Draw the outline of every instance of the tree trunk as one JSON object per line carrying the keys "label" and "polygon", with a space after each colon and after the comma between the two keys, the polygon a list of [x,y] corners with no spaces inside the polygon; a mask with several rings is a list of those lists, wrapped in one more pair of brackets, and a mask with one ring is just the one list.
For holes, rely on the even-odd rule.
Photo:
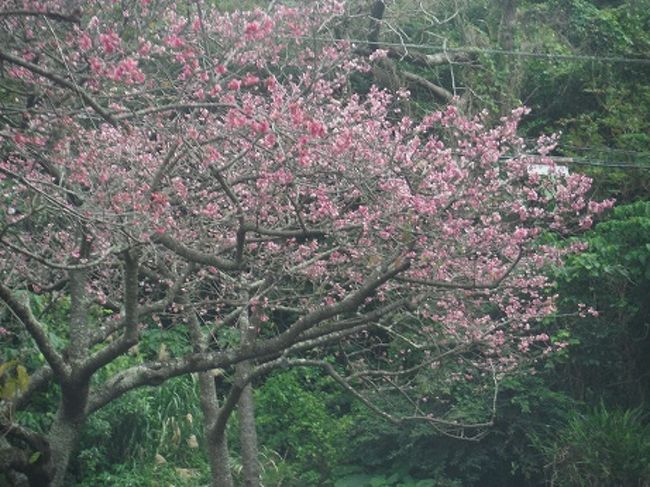
{"label": "tree trunk", "polygon": [[208,439],[208,451],[211,469],[212,483],[213,487],[233,487],[234,485],[229,462],[229,449],[225,430],[222,434],[210,435],[211,438]]}
{"label": "tree trunk", "polygon": [[[519,103],[518,96],[520,79],[519,66],[519,62],[509,54],[504,52],[501,68],[506,79],[504,89],[500,97],[501,110],[504,115],[508,114],[512,109],[514,104]],[[515,47],[515,36],[517,5],[517,0],[501,0],[501,15],[498,36],[498,43],[500,48],[505,51],[513,51]]]}
{"label": "tree trunk", "polygon": [[517,4],[517,0],[501,0],[501,7],[502,9],[499,30],[499,39],[498,39],[500,48],[506,50],[510,51],[514,49],[514,30],[516,18]]}
{"label": "tree trunk", "polygon": [[[243,487],[260,487],[260,471],[258,445],[256,430],[253,390],[252,384],[248,380],[253,367],[250,361],[244,361],[236,366],[236,377],[238,382],[244,385],[239,398],[238,407],[240,451],[243,470]],[[242,347],[252,347],[256,339],[258,321],[254,313],[250,318],[245,310],[241,315],[239,324]]]}
{"label": "tree trunk", "polygon": [[204,422],[206,434],[207,453],[211,470],[212,482],[213,487],[232,487],[234,486],[229,459],[229,451],[227,439],[224,427],[221,431],[217,426],[219,415],[219,408],[214,375],[208,371],[199,374],[200,396],[201,407],[204,417]]}
{"label": "tree trunk", "polygon": [[238,405],[239,429],[239,434],[243,472],[243,487],[260,487],[260,469],[258,451],[258,443],[256,431],[253,391],[252,385],[249,382],[245,387],[242,392]]}
{"label": "tree trunk", "polygon": [[50,450],[50,458],[48,466],[53,475],[50,487],[63,487],[70,457],[76,447],[87,417],[85,411],[89,389],[87,382],[76,384],[62,386],[62,399],[57,414],[49,431],[48,438]]}
{"label": "tree trunk", "polygon": [[204,417],[204,422],[206,434],[206,445],[208,458],[211,470],[212,482],[213,487],[233,487],[234,485],[230,465],[229,450],[225,428],[221,431],[216,431],[216,425],[219,414],[219,407],[215,383],[213,375],[209,372],[200,373],[199,379],[201,402],[201,406]]}
{"label": "tree trunk", "polygon": [[64,481],[70,457],[76,445],[82,429],[84,421],[83,420],[68,418],[59,411],[55,420],[51,428],[49,437],[51,453],[50,465],[54,472],[54,476],[50,487],[60,487],[64,486]]}
{"label": "tree trunk", "polygon": [[[227,439],[225,432],[225,424],[222,428],[219,421],[221,413],[218,400],[215,382],[215,371],[199,372],[200,403],[203,414],[204,428],[206,435],[207,454],[211,470],[212,483],[213,487],[234,487],[229,461],[229,451]],[[208,348],[208,339],[201,329],[200,324],[193,309],[187,309],[188,322],[195,352],[205,352]],[[186,296],[181,296],[180,302],[189,307],[189,301]]]}
{"label": "tree trunk", "polygon": [[[69,285],[71,301],[69,321],[70,340],[67,349],[69,356],[68,360],[72,370],[68,377],[59,377],[61,392],[61,399],[57,414],[48,433],[48,438],[51,454],[48,466],[54,474],[50,487],[62,487],[71,455],[76,447],[87,417],[86,409],[89,393],[89,376],[79,375],[90,350],[90,329],[88,322],[89,299],[86,287],[88,276],[88,270],[80,269],[69,271]],[[84,230],[80,238],[80,258],[88,258],[91,245]]]}

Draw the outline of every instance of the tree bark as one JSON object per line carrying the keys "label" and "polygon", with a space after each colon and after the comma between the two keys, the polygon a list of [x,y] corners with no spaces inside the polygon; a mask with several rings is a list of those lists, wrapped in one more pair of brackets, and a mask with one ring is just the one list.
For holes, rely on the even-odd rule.
{"label": "tree bark", "polygon": [[260,487],[260,472],[258,444],[256,429],[253,390],[252,386],[249,382],[245,387],[241,395],[238,406],[240,450],[243,470],[243,487]]}
{"label": "tree bark", "polygon": [[514,50],[514,29],[516,17],[517,5],[517,0],[501,0],[501,7],[502,9],[500,23],[498,36],[499,36],[498,42],[500,47],[505,50]]}
{"label": "tree bark", "polygon": [[385,12],[385,5],[384,0],[375,0],[372,5],[370,15],[370,26],[368,36],[368,41],[371,51],[376,50],[379,46],[378,41],[381,27],[381,23]]}
{"label": "tree bark", "polygon": [[[207,454],[211,470],[212,483],[213,487],[233,487],[234,485],[229,463],[229,449],[224,426],[223,431],[218,431],[220,411],[215,382],[215,373],[211,371],[199,372],[200,403],[204,418],[204,428],[206,435]],[[198,352],[205,352],[208,348],[208,339],[201,329],[200,324],[193,309],[186,309],[194,350]],[[181,295],[180,302],[188,307],[190,302],[186,296]]]}
{"label": "tree bark", "polygon": [[49,468],[53,473],[53,477],[49,487],[63,487],[69,461],[70,457],[76,446],[86,419],[84,414],[76,417],[69,415],[60,408],[49,432],[49,440],[51,455],[49,464]]}
{"label": "tree bark", "polygon": [[230,466],[229,449],[224,427],[222,432],[217,426],[220,411],[215,382],[215,377],[211,371],[199,373],[199,380],[201,408],[204,416],[204,426],[206,434],[206,439],[207,453],[211,471],[212,483],[213,487],[233,487],[234,485]]}
{"label": "tree bark", "polygon": [[[501,93],[500,100],[502,114],[508,114],[512,109],[514,104],[518,102],[518,91],[520,78],[518,70],[518,63],[516,59],[511,58],[509,54],[503,53],[502,69],[506,77],[505,86],[504,85],[505,92]],[[515,31],[517,8],[517,0],[501,0],[501,15],[498,36],[498,43],[500,48],[505,51],[513,51],[515,47]]]}
{"label": "tree bark", "polygon": [[212,483],[213,487],[233,487],[234,485],[230,465],[229,448],[224,426],[223,430],[217,427],[220,412],[214,376],[211,372],[203,372],[199,374],[201,406],[204,416],[204,420],[206,435],[207,452],[211,471]]}
{"label": "tree bark", "polygon": [[[88,277],[88,270],[74,270],[69,272],[69,285],[71,301],[69,320],[70,340],[67,349],[69,364],[72,370],[67,377],[59,378],[61,390],[61,399],[57,414],[48,433],[48,438],[51,454],[48,466],[54,474],[50,487],[63,487],[70,457],[76,446],[87,417],[86,408],[89,395],[89,384],[90,376],[80,373],[88,356],[90,331],[88,324],[88,299],[86,286]],[[88,258],[90,250],[90,243],[85,232],[82,232],[80,246],[80,258]]]}
{"label": "tree bark", "polygon": [[222,434],[217,434],[209,435],[208,442],[208,449],[212,480],[213,487],[233,487],[234,485],[231,471],[229,463],[229,450],[227,438],[224,431]]}
{"label": "tree bark", "polygon": [[[239,433],[240,449],[243,471],[243,487],[260,487],[260,471],[258,445],[256,430],[253,390],[249,377],[253,369],[253,365],[249,359],[236,365],[236,379],[240,384],[244,384],[238,403]],[[255,315],[249,316],[246,309],[240,316],[239,326],[242,348],[249,348],[253,346],[256,338],[258,321]]]}
{"label": "tree bark", "polygon": [[86,407],[89,395],[89,380],[85,378],[73,378],[61,384],[61,399],[57,413],[48,433],[48,439],[50,454],[47,469],[51,472],[52,480],[48,487],[63,487],[70,458],[76,446],[87,418]]}

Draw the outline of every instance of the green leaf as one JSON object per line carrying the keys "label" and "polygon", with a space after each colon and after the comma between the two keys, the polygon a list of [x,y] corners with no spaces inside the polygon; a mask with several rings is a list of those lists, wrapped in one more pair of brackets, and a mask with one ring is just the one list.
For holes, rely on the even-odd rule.
{"label": "green leaf", "polygon": [[36,463],[39,459],[41,456],[41,452],[39,451],[37,451],[33,453],[32,454],[29,458],[29,463],[32,464]]}
{"label": "green leaf", "polygon": [[16,365],[16,361],[15,360],[11,360],[0,365],[0,377],[2,377],[5,372],[12,367]]}
{"label": "green leaf", "polygon": [[335,482],[334,487],[361,487],[369,484],[372,478],[372,477],[366,474],[356,474],[339,479]]}
{"label": "green leaf", "polygon": [[10,379],[5,382],[4,386],[0,392],[0,398],[7,401],[12,399],[15,397],[16,389],[16,383],[14,379]]}
{"label": "green leaf", "polygon": [[17,377],[16,379],[18,388],[22,391],[26,390],[29,384],[29,376],[24,366],[18,365],[16,368]]}

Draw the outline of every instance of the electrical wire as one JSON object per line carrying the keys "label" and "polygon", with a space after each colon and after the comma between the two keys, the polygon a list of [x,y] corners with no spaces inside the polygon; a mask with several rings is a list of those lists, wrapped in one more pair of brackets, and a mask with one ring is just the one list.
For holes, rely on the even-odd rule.
{"label": "electrical wire", "polygon": [[[512,50],[493,48],[485,48],[468,46],[460,47],[438,46],[429,44],[425,44],[401,42],[379,42],[379,46],[409,48],[414,48],[437,52],[448,52],[457,53],[506,55],[522,57],[528,57],[552,60],[579,61],[585,61],[620,64],[629,64],[650,65],[650,58],[639,58],[610,55],[604,56],[573,54],[563,54],[543,53],[530,51]],[[332,43],[343,42],[349,42],[359,44],[368,44],[367,40],[360,39],[332,38],[301,36],[291,36],[292,39],[301,39]]]}

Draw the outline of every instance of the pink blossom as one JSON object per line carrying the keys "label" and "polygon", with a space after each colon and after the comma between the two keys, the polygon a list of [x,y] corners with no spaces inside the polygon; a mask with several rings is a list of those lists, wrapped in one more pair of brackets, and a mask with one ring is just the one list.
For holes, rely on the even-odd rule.
{"label": "pink blossom", "polygon": [[373,61],[386,58],[388,55],[388,51],[384,49],[375,49],[371,55],[369,57],[370,60]]}
{"label": "pink blossom", "polygon": [[242,84],[241,80],[235,79],[233,79],[229,81],[227,85],[228,89],[235,91],[239,90],[240,89]]}
{"label": "pink blossom", "polygon": [[107,54],[111,54],[115,52],[120,46],[121,40],[117,33],[113,30],[109,30],[99,35],[99,40],[102,46],[103,51]]}
{"label": "pink blossom", "polygon": [[260,29],[260,25],[256,22],[251,22],[246,25],[244,33],[249,36],[251,36],[257,33]]}
{"label": "pink blossom", "polygon": [[259,78],[251,73],[247,73],[245,77],[244,77],[242,81],[244,86],[247,87],[253,86],[257,84],[260,80]]}
{"label": "pink blossom", "polygon": [[142,39],[140,39],[140,45],[138,50],[138,54],[142,57],[146,57],[147,56],[151,53],[152,47],[152,43],[149,41]]}
{"label": "pink blossom", "polygon": [[145,78],[144,73],[139,69],[137,61],[132,58],[125,58],[116,66],[111,77],[116,81],[123,81],[127,84],[138,83],[144,82]]}
{"label": "pink blossom", "polygon": [[92,47],[92,41],[89,35],[85,32],[81,32],[78,38],[78,42],[80,50],[86,51],[90,50]]}
{"label": "pink blossom", "polygon": [[185,45],[185,43],[182,38],[174,34],[170,35],[165,38],[165,44],[170,47],[174,49],[182,49]]}
{"label": "pink blossom", "polygon": [[591,228],[591,227],[593,223],[593,219],[589,216],[584,216],[586,217],[581,218],[579,222],[579,227],[584,230]]}
{"label": "pink blossom", "polygon": [[315,121],[310,121],[308,124],[309,131],[312,136],[317,137],[324,137],[326,133],[326,129],[324,125],[319,122]]}
{"label": "pink blossom", "polygon": [[[388,357],[379,343],[375,360],[395,360],[395,366],[417,364],[430,350],[430,356],[472,349],[444,381],[481,380],[494,372],[502,374],[557,347],[540,327],[557,306],[551,282],[544,274],[548,266],[561,267],[565,256],[586,249],[580,242],[556,248],[536,240],[549,229],[565,236],[589,227],[612,202],[589,201],[590,178],[560,171],[545,157],[555,140],[545,138],[530,146],[516,134],[524,108],[495,123],[486,113],[471,118],[453,106],[415,118],[399,113],[400,97],[409,97],[407,90],[390,91],[374,86],[362,94],[350,94],[348,79],[371,68],[349,42],[320,43],[294,37],[324,36],[323,21],[342,9],[340,2],[326,0],[266,11],[220,13],[204,11],[204,20],[162,1],[160,8],[142,9],[133,1],[130,19],[116,18],[115,10],[88,3],[88,34],[67,25],[68,38],[47,36],[25,44],[27,25],[35,32],[44,19],[20,18],[12,52],[39,59],[39,65],[68,79],[67,66],[83,75],[83,87],[97,104],[86,103],[67,88],[15,66],[6,70],[44,99],[23,124],[6,128],[0,190],[10,228],[0,249],[2,259],[15,267],[4,285],[24,289],[28,279],[50,284],[79,252],[79,228],[93,237],[88,263],[102,262],[88,271],[89,297],[123,307],[126,248],[137,250],[143,266],[137,296],[140,310],[161,309],[170,325],[184,322],[189,308],[228,327],[221,319],[250,299],[250,311],[264,323],[272,309],[287,310],[286,320],[319,317],[323,307],[343,303],[325,323],[317,320],[300,334],[363,322],[363,314],[398,306],[380,318],[414,344]],[[265,326],[263,339],[273,344],[286,327]],[[20,112],[26,107],[24,94],[6,101]],[[366,340],[370,351],[382,333],[348,338]],[[64,181],[42,166],[45,160],[60,168]],[[30,212],[36,201],[43,214],[62,216],[48,219]],[[187,307],[172,295],[178,289],[190,301]],[[375,50],[373,61],[389,55],[387,51]],[[577,312],[596,314],[585,304]],[[540,162],[546,174],[531,170]],[[430,366],[445,370],[441,361]]]}

